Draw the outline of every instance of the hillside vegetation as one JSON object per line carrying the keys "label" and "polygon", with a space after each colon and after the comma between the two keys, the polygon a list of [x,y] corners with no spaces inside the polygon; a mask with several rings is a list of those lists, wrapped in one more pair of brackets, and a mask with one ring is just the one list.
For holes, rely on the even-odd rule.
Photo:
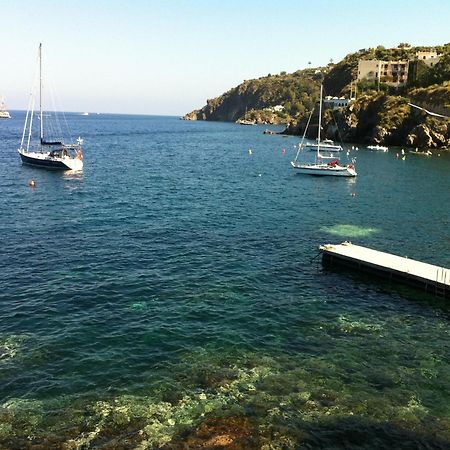
{"label": "hillside vegetation", "polygon": [[[364,81],[357,85],[357,99],[346,108],[324,114],[324,132],[329,137],[349,142],[372,143],[421,147],[450,147],[450,122],[445,119],[438,119],[408,105],[412,103],[437,113],[450,116],[450,44],[433,48],[442,55],[439,62],[432,68],[417,60],[411,67],[407,86],[396,87]],[[183,116],[188,120],[205,120],[236,121],[242,119],[250,120],[256,123],[287,123],[286,134],[299,134],[303,132],[307,117],[318,102],[321,82],[324,87],[325,95],[348,97],[355,88],[359,59],[412,60],[418,50],[428,50],[428,47],[410,47],[406,44],[400,44],[397,48],[387,49],[381,46],[370,49],[362,49],[348,55],[336,64],[330,64],[326,67],[300,70],[291,74],[282,73],[245,81],[217,98],[208,100],[206,106]],[[282,111],[273,110],[278,105],[283,105]],[[318,132],[311,127],[311,137]]]}
{"label": "hillside vegetation", "polygon": [[[193,111],[185,116],[186,119],[195,120],[235,121],[239,119],[255,120],[259,123],[288,123],[295,117],[302,116],[313,108],[318,98],[320,79],[311,69],[290,74],[270,75],[252,80],[247,80],[216,98],[207,100],[207,104],[202,109]],[[276,112],[270,109],[282,104],[284,110]]]}

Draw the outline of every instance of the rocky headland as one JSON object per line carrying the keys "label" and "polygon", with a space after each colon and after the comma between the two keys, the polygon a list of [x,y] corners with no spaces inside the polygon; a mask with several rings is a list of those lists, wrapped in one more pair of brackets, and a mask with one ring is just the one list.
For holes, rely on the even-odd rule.
{"label": "rocky headland", "polygon": [[[406,86],[397,87],[359,83],[357,99],[351,101],[347,107],[325,110],[323,118],[323,132],[326,137],[343,142],[426,148],[450,148],[450,72],[450,44],[437,48],[442,56],[434,68],[422,68],[414,72],[414,77],[409,76]],[[320,83],[324,86],[325,95],[349,98],[354,89],[359,59],[411,59],[417,50],[425,48],[400,46],[395,49],[386,49],[380,46],[375,49],[364,49],[348,55],[339,63],[312,69],[300,70],[291,74],[282,73],[245,81],[216,98],[208,100],[204,107],[186,114],[182,119],[191,120],[238,121],[242,120],[265,124],[287,124],[283,134],[303,135],[308,115],[318,102]],[[314,139],[317,135],[317,127],[310,127],[307,136]],[[409,105],[413,104],[448,118],[440,117]]]}
{"label": "rocky headland", "polygon": [[272,124],[288,123],[298,116],[304,114],[313,107],[318,98],[319,88],[319,77],[314,77],[314,71],[299,71],[292,74],[281,73],[280,75],[270,75],[252,80],[247,80],[216,98],[207,100],[207,104],[200,109],[191,112],[182,117],[186,120],[206,120],[235,122],[239,120],[247,120],[255,123]]}

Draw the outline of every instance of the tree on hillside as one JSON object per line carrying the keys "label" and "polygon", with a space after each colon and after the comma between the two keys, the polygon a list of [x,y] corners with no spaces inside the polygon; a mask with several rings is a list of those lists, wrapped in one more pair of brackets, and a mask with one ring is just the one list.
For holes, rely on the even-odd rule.
{"label": "tree on hillside", "polygon": [[384,46],[380,45],[376,47],[375,54],[375,58],[379,60],[384,60],[388,59],[389,53]]}
{"label": "tree on hillside", "polygon": [[432,68],[428,67],[422,60],[416,60],[409,63],[408,78],[407,84],[411,87],[426,86],[432,84],[431,78],[433,72]]}
{"label": "tree on hillside", "polygon": [[450,81],[450,48],[448,48],[441,56],[439,61],[434,68],[432,76],[432,81],[435,83],[441,83],[445,81]]}

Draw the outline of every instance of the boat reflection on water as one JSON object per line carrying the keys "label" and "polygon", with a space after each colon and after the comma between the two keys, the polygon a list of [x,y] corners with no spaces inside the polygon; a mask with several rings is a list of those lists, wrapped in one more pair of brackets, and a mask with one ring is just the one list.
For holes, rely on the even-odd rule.
{"label": "boat reflection on water", "polygon": [[67,170],[63,172],[62,171],[62,175],[63,179],[69,180],[73,180],[82,181],[83,179],[83,171],[81,170]]}

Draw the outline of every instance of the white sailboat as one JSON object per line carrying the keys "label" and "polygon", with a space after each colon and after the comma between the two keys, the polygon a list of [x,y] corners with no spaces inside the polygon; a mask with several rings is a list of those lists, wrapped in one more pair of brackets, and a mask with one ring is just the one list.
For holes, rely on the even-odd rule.
{"label": "white sailboat", "polygon": [[256,125],[256,121],[254,120],[248,120],[247,117],[247,108],[246,106],[244,117],[240,119],[236,120],[235,124],[236,123],[242,125]]}
{"label": "white sailboat", "polygon": [[[321,129],[322,100],[323,92],[323,86],[321,85],[320,93],[318,135],[317,141],[316,158],[315,163],[299,163],[298,160],[301,150],[305,148],[304,140],[312,115],[312,111],[308,120],[301,143],[300,144],[295,159],[291,163],[292,167],[299,173],[304,174],[320,176],[328,176],[355,177],[357,174],[355,168],[355,160],[353,159],[351,163],[346,165],[341,164],[338,156],[333,153],[333,149],[328,148],[322,144],[320,139]],[[328,151],[327,155],[320,151]],[[325,161],[329,159],[329,163]]]}
{"label": "white sailboat", "polygon": [[3,97],[2,98],[0,102],[0,119],[11,119],[11,116],[9,112],[5,109],[5,105]]}
{"label": "white sailboat", "polygon": [[[320,148],[324,150],[335,152],[343,151],[343,147],[340,145],[336,144],[335,145],[333,141],[329,139],[326,139],[320,142]],[[309,144],[305,144],[305,148],[316,151],[319,145],[319,143],[307,143]]]}
{"label": "white sailboat", "polygon": [[[44,117],[42,99],[42,44],[39,44],[39,120],[40,124],[39,129],[39,141],[34,145],[32,141],[32,136],[35,96],[33,91],[27,112],[20,146],[18,150],[23,164],[31,165],[51,169],[74,170],[83,170],[82,138],[78,138],[75,144],[67,144],[60,140],[47,141],[44,136]],[[33,150],[29,149],[33,145]]]}

